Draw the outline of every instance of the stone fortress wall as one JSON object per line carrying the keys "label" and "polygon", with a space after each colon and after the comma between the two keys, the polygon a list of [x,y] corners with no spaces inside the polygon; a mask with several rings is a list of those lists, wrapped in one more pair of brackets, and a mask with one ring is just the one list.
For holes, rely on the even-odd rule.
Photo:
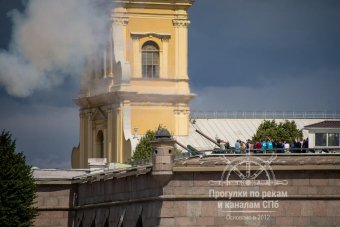
{"label": "stone fortress wall", "polygon": [[[171,173],[166,170],[162,179],[159,169],[160,162],[171,162],[157,151],[161,148],[169,149],[169,141],[154,143],[153,153],[158,152],[153,164],[122,169],[97,171],[75,177],[68,181],[45,181],[41,178],[39,182],[43,184],[38,188],[38,206],[40,213],[35,226],[152,226],[309,226],[340,226],[340,156],[336,154],[322,154],[303,156],[293,155],[272,156],[268,155],[248,156],[226,155],[222,157],[212,155],[175,160]],[[250,171],[255,180],[249,180],[247,170]],[[228,167],[226,160],[230,161]],[[158,170],[154,170],[156,164]]]}

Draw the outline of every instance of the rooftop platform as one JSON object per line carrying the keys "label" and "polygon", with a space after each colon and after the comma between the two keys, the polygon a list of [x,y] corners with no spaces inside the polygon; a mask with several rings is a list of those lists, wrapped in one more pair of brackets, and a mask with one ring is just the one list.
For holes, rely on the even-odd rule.
{"label": "rooftop platform", "polygon": [[233,166],[237,166],[239,170],[245,170],[247,163],[251,162],[251,170],[258,169],[260,165],[266,167],[270,166],[273,170],[340,170],[340,154],[273,154],[241,155],[231,155],[226,154],[222,155],[209,155],[205,157],[194,157],[186,159],[176,160],[173,171],[178,172],[192,172],[202,171],[206,172],[223,171],[227,167],[228,163]]}
{"label": "rooftop platform", "polygon": [[[175,136],[175,139],[180,143],[184,145],[190,145],[194,147],[198,150],[206,150],[213,149],[216,145],[204,138],[195,131],[198,130],[202,132],[214,140],[217,136],[220,139],[228,141],[232,147],[235,145],[236,140],[246,141],[247,139],[251,139],[256,132],[260,124],[265,120],[273,120],[273,119],[260,118],[252,119],[254,118],[247,119],[243,118],[197,118],[194,123],[193,118],[189,123],[189,136]],[[278,118],[274,120],[279,123],[286,121],[295,121],[298,129],[304,129],[308,125],[316,124],[327,120],[334,121],[333,118],[314,119],[310,118]],[[308,130],[303,130],[303,138],[309,137]]]}

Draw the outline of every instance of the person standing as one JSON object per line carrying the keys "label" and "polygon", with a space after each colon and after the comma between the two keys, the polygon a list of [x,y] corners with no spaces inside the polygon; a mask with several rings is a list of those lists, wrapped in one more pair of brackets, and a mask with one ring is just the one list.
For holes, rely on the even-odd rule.
{"label": "person standing", "polygon": [[272,153],[273,152],[272,148],[273,150],[273,144],[271,140],[269,138],[266,144],[268,151],[268,152]]}
{"label": "person standing", "polygon": [[296,144],[295,145],[296,151],[294,152],[298,153],[301,153],[301,147],[302,149],[300,138],[298,138]]}
{"label": "person standing", "polygon": [[291,151],[291,153],[295,153],[295,145],[293,141],[290,145]]}
{"label": "person standing", "polygon": [[226,144],[222,139],[220,143],[219,142],[221,151],[225,151],[226,147],[225,149],[225,144]]}
{"label": "person standing", "polygon": [[240,154],[240,148],[239,150],[240,146],[240,142],[239,144],[240,140],[237,140],[235,144],[235,152],[236,154]]}
{"label": "person standing", "polygon": [[228,141],[226,141],[226,145],[225,146],[228,151],[230,149],[230,145]]}
{"label": "person standing", "polygon": [[305,148],[304,151],[306,153],[308,153],[308,150],[306,149],[310,148],[308,146],[308,138],[305,139],[307,140],[304,140],[303,144],[303,148]]}
{"label": "person standing", "polygon": [[241,153],[244,154],[246,153],[246,144],[242,141],[241,140],[240,147]]}
{"label": "person standing", "polygon": [[256,142],[256,153],[261,153],[261,148],[262,146],[259,140]]}
{"label": "person standing", "polygon": [[281,140],[279,140],[276,145],[276,149],[277,149],[276,153],[284,153],[283,149],[283,145]]}
{"label": "person standing", "polygon": [[284,150],[285,152],[289,152],[289,149],[290,147],[288,142],[284,141]]}
{"label": "person standing", "polygon": [[250,140],[249,145],[248,153],[255,153],[254,150],[254,144],[252,140],[251,142]]}
{"label": "person standing", "polygon": [[250,139],[248,139],[246,143],[246,144],[247,154],[249,150],[249,145]]}
{"label": "person standing", "polygon": [[275,140],[273,139],[271,139],[271,141],[273,146],[274,152],[273,150],[274,154],[277,147],[277,143],[273,141]]}
{"label": "person standing", "polygon": [[261,153],[266,153],[267,145],[266,141],[265,140],[264,138],[261,144]]}

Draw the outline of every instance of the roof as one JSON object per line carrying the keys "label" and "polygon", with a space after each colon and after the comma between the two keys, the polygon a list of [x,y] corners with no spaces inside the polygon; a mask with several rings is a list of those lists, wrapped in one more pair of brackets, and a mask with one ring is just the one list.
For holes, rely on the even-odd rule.
{"label": "roof", "polygon": [[92,171],[89,169],[70,169],[66,170],[60,169],[33,169],[33,176],[35,179],[36,183],[41,184],[62,184],[83,183],[97,181],[101,179],[122,178],[120,177],[135,176],[145,174],[151,171],[152,165],[148,164],[149,165],[145,165],[134,167],[111,169],[106,168]]}
{"label": "roof", "polygon": [[317,123],[316,123],[305,126],[305,128],[340,128],[340,121],[325,121]]}
{"label": "roof", "polygon": [[42,180],[72,180],[74,177],[86,174],[86,173],[90,172],[89,170],[81,169],[34,169],[33,172],[33,176],[37,181]]}
{"label": "roof", "polygon": [[[242,119],[220,118],[196,118],[194,124],[192,119],[189,123],[189,136],[175,136],[176,141],[186,146],[190,145],[194,147],[199,150],[210,150],[214,148],[216,144],[214,144],[196,132],[198,130],[214,140],[216,136],[220,139],[224,140],[229,142],[231,146],[235,145],[236,140],[246,141],[247,139],[251,139],[256,132],[258,127],[265,119]],[[326,120],[324,119],[290,119],[275,119],[276,123],[284,122],[285,120],[292,121],[294,120],[296,124],[298,129],[304,129],[306,125],[309,125],[319,123]],[[307,130],[303,130],[303,138],[309,137],[309,134]],[[330,121],[333,119],[325,119]],[[266,120],[272,120],[271,118]]]}

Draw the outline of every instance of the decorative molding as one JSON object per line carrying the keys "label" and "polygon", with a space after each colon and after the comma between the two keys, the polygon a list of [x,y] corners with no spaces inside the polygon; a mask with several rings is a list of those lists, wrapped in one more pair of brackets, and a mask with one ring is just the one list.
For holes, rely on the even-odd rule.
{"label": "decorative molding", "polygon": [[138,78],[134,77],[130,79],[133,80],[148,81],[164,81],[179,82],[189,82],[189,78]]}
{"label": "decorative molding", "polygon": [[86,115],[84,113],[80,113],[79,116],[82,120]]}
{"label": "decorative molding", "polygon": [[106,113],[111,114],[112,112],[112,108],[109,108],[105,110],[108,112]]}
{"label": "decorative molding", "polygon": [[132,40],[135,42],[139,42],[140,41],[140,37],[136,36],[132,36]]}
{"label": "decorative molding", "polygon": [[112,17],[113,25],[126,26],[128,25],[129,19],[130,18],[124,17],[113,17],[113,19]]}
{"label": "decorative molding", "polygon": [[115,109],[116,114],[120,114],[121,110],[121,108],[119,107]]}
{"label": "decorative molding", "polygon": [[152,37],[157,37],[163,39],[169,39],[171,38],[171,34],[169,33],[160,33],[148,31],[146,32],[133,32],[129,33],[131,34],[132,39],[139,37],[147,37],[145,36]]}
{"label": "decorative molding", "polygon": [[185,115],[189,114],[189,110],[185,109],[175,109],[174,112],[174,114],[179,115]]}
{"label": "decorative molding", "polygon": [[[104,207],[115,206],[119,206],[127,204],[132,204],[159,201],[170,201],[187,200],[191,201],[204,200],[204,201],[211,200],[212,197],[209,195],[178,195],[162,195],[158,196],[139,199],[134,199],[124,200],[111,202],[93,203],[74,207],[75,210],[82,210],[98,208]],[[292,196],[284,197],[280,197],[279,200],[288,200],[286,201],[295,200],[318,200],[322,199],[331,200],[340,200],[340,195],[294,195]],[[263,198],[254,196],[250,196],[246,198],[254,200],[260,200]],[[87,183],[86,179],[81,179],[79,180],[73,180],[74,182]],[[266,199],[274,200],[279,197],[266,197]],[[244,197],[232,197],[236,200],[244,199]],[[225,197],[220,196],[216,200],[225,200]],[[121,177],[117,173],[114,177],[118,176]],[[173,167],[176,168],[182,168],[182,167]],[[207,170],[211,167],[206,167]],[[189,171],[188,169],[184,171]],[[188,168],[189,167],[184,167],[184,168]],[[148,172],[150,172],[147,168]],[[199,168],[201,167],[196,167]]]}
{"label": "decorative molding", "polygon": [[190,24],[190,20],[186,19],[174,19],[173,22],[173,26],[176,27],[186,27]]}
{"label": "decorative molding", "polygon": [[162,38],[162,42],[169,42],[169,38]]}
{"label": "decorative molding", "polygon": [[93,117],[93,112],[87,112],[86,115],[88,118],[88,120],[91,120],[92,115]]}

